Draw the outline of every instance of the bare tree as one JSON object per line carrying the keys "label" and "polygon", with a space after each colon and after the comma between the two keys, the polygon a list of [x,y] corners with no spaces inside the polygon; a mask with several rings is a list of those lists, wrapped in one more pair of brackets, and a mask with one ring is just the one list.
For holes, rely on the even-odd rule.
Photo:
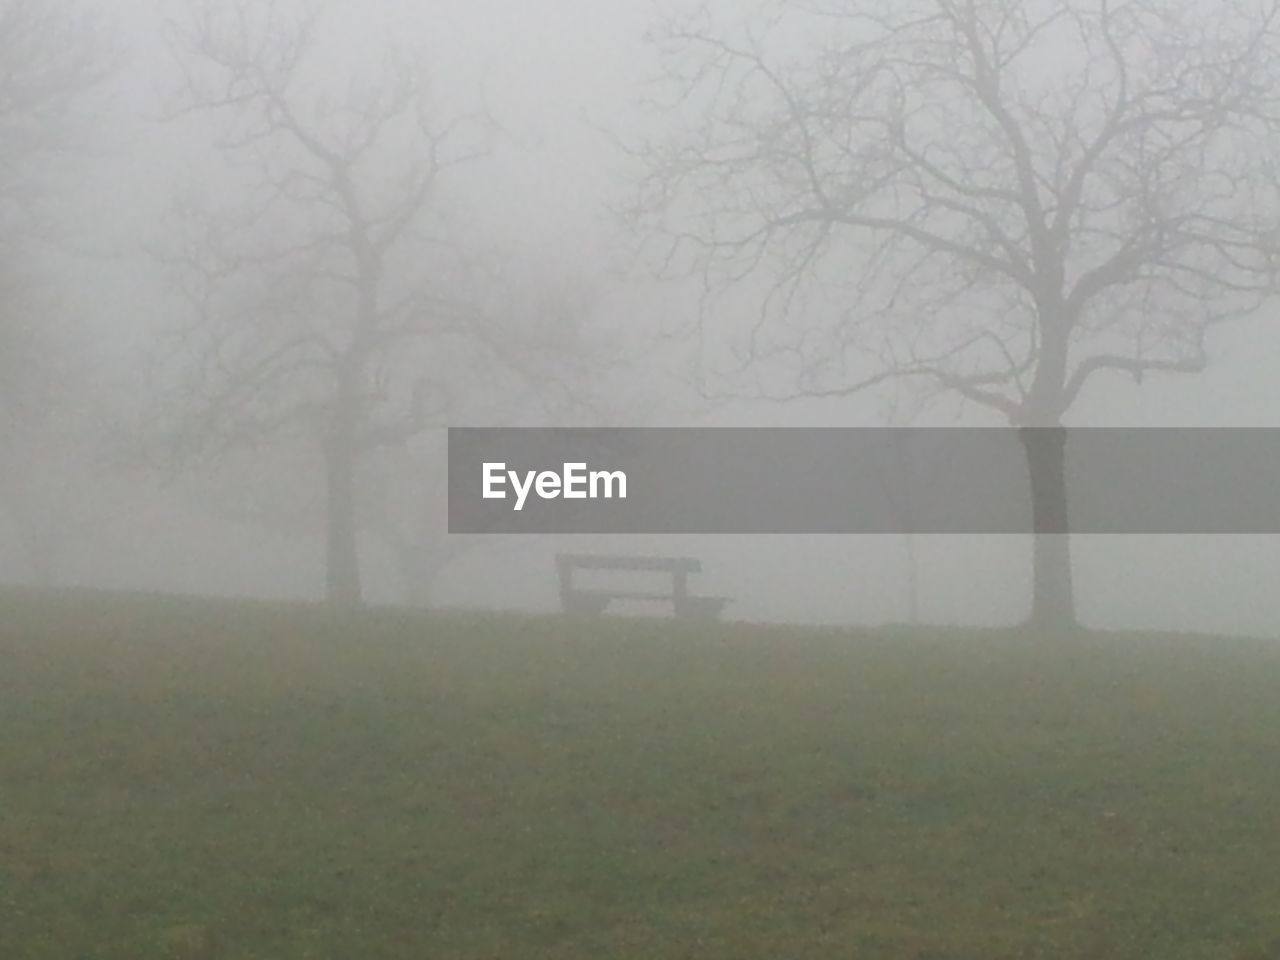
{"label": "bare tree", "polygon": [[169,433],[179,456],[216,455],[232,447],[304,439],[315,444],[324,463],[327,597],[352,604],[362,598],[358,556],[357,467],[375,450],[407,441],[446,412],[451,383],[480,376],[507,347],[498,323],[472,295],[478,266],[445,214],[447,176],[487,155],[492,125],[480,114],[437,120],[415,62],[389,49],[372,81],[355,80],[336,95],[310,71],[323,64],[321,6],[302,4],[296,17],[285,3],[198,2],[184,22],[171,24],[170,45],[183,72],[182,92],[168,119],[212,117],[218,125],[217,149],[224,160],[231,187],[207,186],[203,197],[185,196],[179,212],[187,237],[159,253],[174,269],[191,318],[171,339],[184,367],[168,403],[182,414]]}
{"label": "bare tree", "polygon": [[[742,348],[742,369],[756,376],[750,392],[779,399],[849,396],[891,381],[910,380],[931,398],[949,395],[988,409],[1024,432],[1037,531],[1061,528],[1066,516],[1061,425],[1076,400],[1100,374],[1197,373],[1207,364],[1206,335],[1216,324],[1251,313],[1273,290],[1277,214],[1276,131],[1280,113],[1280,3],[1268,0],[948,0],[777,0],[755,19],[725,26],[709,6],[654,31],[671,95],[661,106],[685,125],[634,150],[647,170],[630,214],[643,235],[662,238],[665,265],[701,277],[714,305],[731,293],[759,299]],[[1032,624],[1049,627],[1075,625],[1067,537],[1036,535]]]}

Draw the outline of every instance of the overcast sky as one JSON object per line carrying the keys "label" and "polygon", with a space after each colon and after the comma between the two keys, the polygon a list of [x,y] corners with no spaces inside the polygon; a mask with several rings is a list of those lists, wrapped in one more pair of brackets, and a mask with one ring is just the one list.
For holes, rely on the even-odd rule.
{"label": "overcast sky", "polygon": [[[623,136],[639,132],[636,103],[655,64],[642,38],[656,7],[650,0],[339,0],[338,28],[351,65],[362,66],[389,37],[406,50],[425,50],[442,110],[450,113],[488,104],[507,133],[497,154],[466,193],[475,217],[552,271],[588,273],[607,263],[616,228],[603,209],[626,190],[629,164],[596,128],[601,125]],[[95,0],[128,51],[127,64],[110,101],[99,155],[68,205],[83,219],[77,229],[83,275],[95,279],[70,295],[100,334],[100,346],[125,362],[148,337],[163,304],[138,245],[155,238],[173,186],[190,180],[203,145],[152,122],[156,92],[169,82],[158,28],[165,10],[181,9],[181,0]],[[1188,540],[1081,545],[1081,609],[1105,610],[1118,623],[1158,609],[1169,623],[1241,621],[1250,629],[1280,621],[1280,603],[1263,572],[1280,570],[1280,549],[1271,538],[1243,542]],[[685,546],[705,558],[724,589],[745,598],[739,613],[788,619],[858,619],[870,609],[891,620],[900,608],[900,575],[891,538],[846,542],[781,539],[741,542],[725,540]],[[1280,327],[1271,311],[1227,328],[1211,340],[1212,368],[1204,376],[1133,384],[1115,380],[1087,395],[1072,416],[1072,424],[1280,426]],[[978,548],[953,541],[934,545],[924,564],[930,606],[941,616],[963,607],[972,618],[1000,619],[1024,592],[1016,581],[1027,573],[1021,547],[1006,541]],[[861,401],[781,407],[753,404],[714,413],[711,423],[824,424],[875,423],[878,409]],[[672,293],[633,290],[615,300],[620,315],[601,319],[623,325],[661,318],[642,314],[692,308]],[[546,597],[545,545],[529,544],[512,553],[513,597]],[[484,599],[478,585],[492,581],[473,566],[488,559],[465,562],[450,579],[459,597]],[[805,589],[778,590],[778,573],[795,567],[798,557],[808,572]],[[637,412],[636,422],[652,423],[652,408]],[[1236,573],[1222,581],[1224,563]]]}

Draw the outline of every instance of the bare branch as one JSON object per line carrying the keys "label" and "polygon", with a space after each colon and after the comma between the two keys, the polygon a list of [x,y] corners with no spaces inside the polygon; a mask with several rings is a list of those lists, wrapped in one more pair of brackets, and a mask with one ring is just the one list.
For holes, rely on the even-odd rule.
{"label": "bare branch", "polygon": [[[1280,242],[1280,185],[1271,160],[1280,144],[1280,3],[1227,0],[1209,26],[1138,0],[933,0],[848,4],[814,1],[785,4],[771,21],[724,26],[708,8],[654,32],[672,95],[656,101],[678,129],[628,151],[646,170],[625,221],[644,237],[662,240],[660,273],[696,277],[705,289],[704,314],[753,296],[761,307],[740,324],[748,346],[737,377],[770,363],[770,382],[789,372],[797,396],[846,396],[902,378],[928,383],[999,411],[1016,422],[1062,419],[1089,374],[1102,369],[1184,370],[1192,365],[1181,351],[1231,315],[1245,315],[1274,291]],[[1117,368],[1117,338],[1137,337],[1135,359]],[[851,350],[883,368],[868,376],[847,374],[867,364],[845,362]],[[1153,310],[1166,320],[1152,340]]]}

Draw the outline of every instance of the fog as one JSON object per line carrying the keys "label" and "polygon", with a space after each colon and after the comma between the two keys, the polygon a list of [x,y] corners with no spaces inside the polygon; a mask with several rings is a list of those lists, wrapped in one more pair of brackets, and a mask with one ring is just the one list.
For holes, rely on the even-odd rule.
{"label": "fog", "polygon": [[[446,426],[1002,426],[990,407],[904,379],[838,396],[833,369],[857,382],[891,355],[879,333],[853,343],[851,314],[878,314],[894,331],[949,310],[979,328],[1016,302],[984,277],[943,292],[955,264],[918,265],[910,250],[879,246],[864,272],[870,237],[850,214],[849,255],[825,245],[811,273],[784,275],[808,237],[764,251],[757,266],[709,260],[718,244],[693,245],[690,263],[665,272],[661,231],[714,233],[789,211],[788,139],[750,170],[723,169],[724,198],[711,199],[717,173],[647,151],[689,134],[709,145],[756,109],[731,100],[715,127],[715,94],[668,104],[656,29],[665,19],[761,39],[759,49],[782,64],[840,47],[825,25],[849,4],[721,4],[706,8],[688,1],[345,0],[328,4],[66,1],[67,20],[17,0],[0,0],[0,9],[36,11],[1,23],[57,50],[68,32],[92,39],[101,68],[67,104],[25,106],[21,73],[0,96],[6,135],[0,185],[10,274],[0,326],[0,582],[18,584],[315,600],[546,611],[559,608],[554,555],[564,551],[698,557],[697,590],[729,596],[728,619],[830,624],[1012,624],[1026,617],[1033,584],[1032,536],[452,536],[447,533],[444,433]],[[1107,299],[1099,342],[1147,371],[1092,380],[1061,418],[1069,427],[1280,427],[1276,303],[1240,239],[1205,241],[1167,285]],[[1077,616],[1087,627],[1280,635],[1280,537],[1164,535],[1071,537]],[[1265,155],[1212,175],[1141,179],[1155,209],[1176,201],[1216,218],[1218,193],[1251,197],[1250,236],[1280,236],[1274,184],[1255,183]],[[371,148],[350,166],[363,220],[333,207],[325,159],[289,133],[279,91],[339,149],[384,108],[399,76],[409,108],[369,131]],[[361,397],[362,434],[351,441],[351,530],[331,520],[337,438],[314,411],[337,409],[344,390]],[[1196,156],[1262,149],[1279,113],[1233,127]],[[411,203],[435,136],[450,159],[402,235],[389,232]],[[1205,310],[1203,342],[1166,331],[1159,318],[1183,318],[1191,287]],[[368,363],[348,383],[318,359],[345,349],[350,332]],[[1067,278],[1084,276],[1109,242],[1105,228],[1080,239]],[[380,329],[343,325],[359,312],[366,278],[390,317]],[[659,165],[670,179],[670,207],[632,209]],[[948,301],[888,293],[918,269]],[[967,240],[970,225],[932,213],[919,223],[950,240]],[[1217,24],[1217,4],[1150,3]],[[334,573],[334,543],[353,539],[358,570]],[[274,89],[253,90],[296,50],[306,56]],[[1215,289],[1218,253],[1250,276]],[[955,344],[922,321],[917,340],[941,355]],[[366,264],[352,235],[367,226],[380,260]],[[782,282],[814,283],[771,314]],[[1051,91],[1071,52],[1032,79]],[[979,368],[966,366],[950,379],[986,391]],[[1167,370],[1204,348],[1204,371]],[[295,44],[308,11],[318,11],[309,41]],[[1119,164],[1098,191],[1124,191]],[[265,70],[234,56],[265,51]]]}

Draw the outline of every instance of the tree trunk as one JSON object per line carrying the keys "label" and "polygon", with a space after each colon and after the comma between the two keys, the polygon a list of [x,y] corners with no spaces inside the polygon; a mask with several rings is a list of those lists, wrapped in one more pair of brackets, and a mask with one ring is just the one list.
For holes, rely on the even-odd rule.
{"label": "tree trunk", "polygon": [[900,526],[906,564],[905,577],[905,595],[908,624],[915,625],[919,623],[919,570],[914,520],[914,504],[911,496],[914,480],[914,465],[909,448],[898,442],[899,434],[893,433],[896,472],[906,480],[900,486],[896,484],[882,484]]}
{"label": "tree trunk", "polygon": [[1070,632],[1077,628],[1067,518],[1067,496],[1065,470],[1065,429],[1059,426],[1050,428],[1022,428],[1020,435],[1028,462],[1033,519],[1033,592],[1029,627],[1051,633]]}
{"label": "tree trunk", "polygon": [[338,429],[330,436],[324,451],[326,466],[326,595],[328,602],[345,605],[358,605],[362,599],[358,552],[355,493],[355,465],[354,446],[348,432]]}
{"label": "tree trunk", "polygon": [[914,534],[907,532],[903,536],[906,564],[906,599],[908,623],[915,626],[919,623],[919,569],[916,545]]}

